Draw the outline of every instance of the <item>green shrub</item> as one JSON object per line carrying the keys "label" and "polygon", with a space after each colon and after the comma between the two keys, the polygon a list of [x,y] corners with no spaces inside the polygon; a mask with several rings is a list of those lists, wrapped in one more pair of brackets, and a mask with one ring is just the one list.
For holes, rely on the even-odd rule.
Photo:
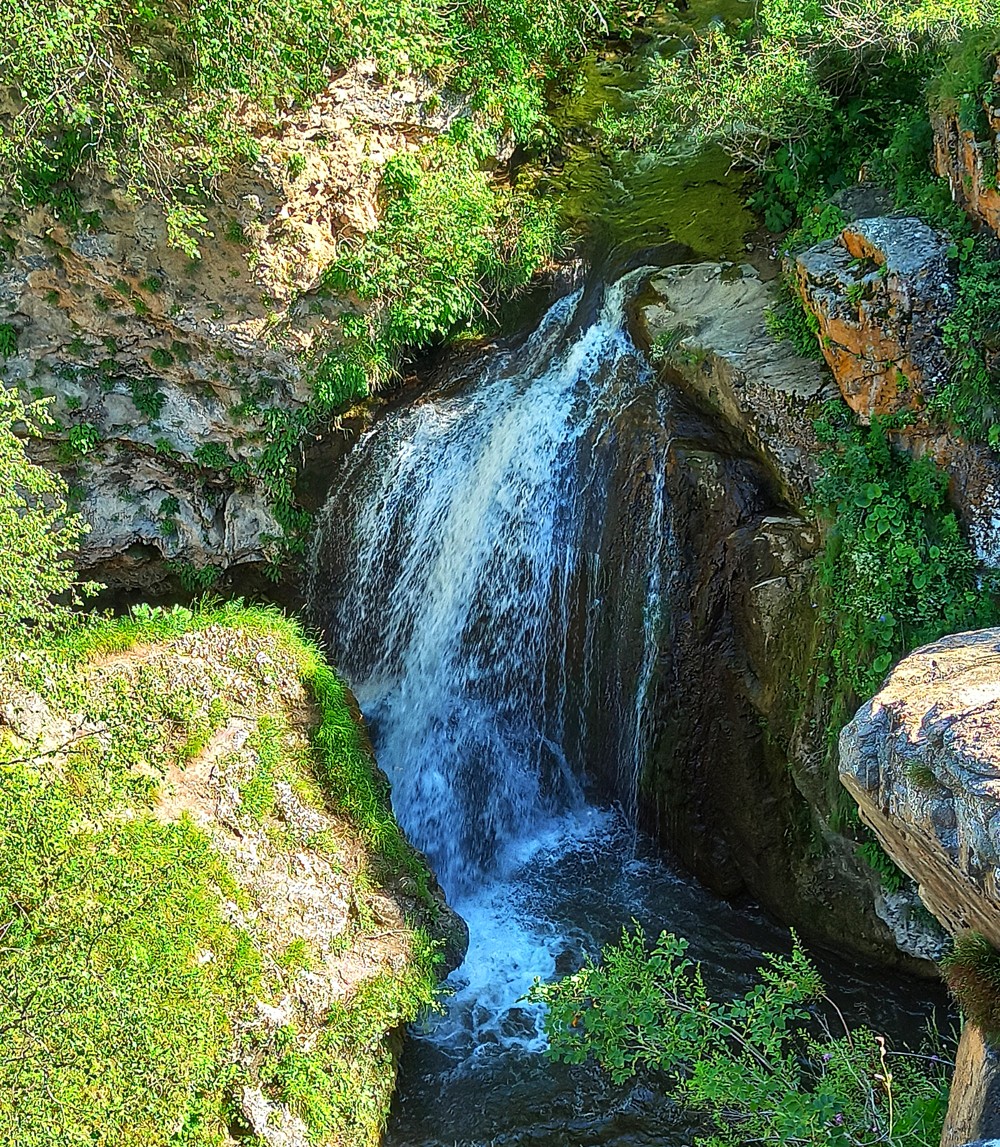
{"label": "green shrub", "polygon": [[223,444],[215,442],[203,444],[195,449],[193,456],[195,461],[200,465],[209,468],[220,470],[224,470],[230,467],[232,460],[226,448]]}
{"label": "green shrub", "polygon": [[872,839],[861,843],[857,848],[857,853],[874,872],[878,875],[882,888],[889,893],[898,893],[906,887],[907,878],[877,840]]}
{"label": "green shrub", "polygon": [[159,381],[154,375],[144,375],[129,380],[129,390],[133,403],[138,411],[151,419],[156,419],[162,411],[165,401],[165,397],[161,391]]}
{"label": "green shrub", "polygon": [[214,586],[218,581],[222,572],[220,568],[211,564],[207,564],[199,566],[189,561],[179,560],[169,560],[164,563],[166,569],[177,577],[183,589],[189,593],[203,593]]}
{"label": "green shrub", "polygon": [[988,585],[979,588],[977,563],[946,500],[947,478],[928,456],[916,460],[890,446],[886,420],[876,418],[868,429],[856,425],[843,403],[836,402],[816,425],[818,434],[832,447],[824,456],[825,473],[816,486],[815,504],[826,526],[827,544],[819,575],[826,592],[826,612],[834,626],[835,642],[831,654],[838,685],[860,699],[874,693],[892,662],[910,649],[949,633],[991,624],[997,616],[997,605]]}
{"label": "green shrub", "polygon": [[[128,189],[151,189],[165,205],[169,241],[194,259],[209,232],[201,198],[222,171],[256,160],[261,147],[241,109],[249,102],[266,115],[290,100],[307,101],[329,82],[329,75],[361,59],[374,59],[383,77],[405,72],[426,73],[472,96],[473,104],[501,130],[509,126],[521,140],[533,131],[543,108],[544,84],[555,68],[584,49],[586,35],[604,31],[603,13],[585,0],[495,0],[487,5],[468,0],[449,5],[436,0],[369,0],[362,7],[340,0],[221,0],[153,9],[136,1],[73,0],[61,5],[48,0],[27,7],[18,0],[0,0],[4,34],[0,49],[0,71],[21,96],[22,108],[0,122],[0,174],[16,186],[27,203],[48,202],[67,218],[79,219],[81,206],[70,185],[81,167],[97,168]],[[609,3],[612,21],[625,4]]]}
{"label": "green shrub", "polygon": [[743,998],[718,1002],[709,995],[699,967],[687,955],[687,942],[665,932],[650,950],[640,929],[603,950],[600,966],[588,961],[580,971],[554,984],[535,984],[530,997],[549,1005],[545,1025],[553,1058],[578,1064],[592,1055],[619,1083],[648,1068],[666,1074],[677,1100],[705,1114],[713,1133],[695,1141],[708,1147],[754,1143],[795,1143],[813,1147],[841,1147],[855,1143],[931,1147],[939,1141],[947,1102],[948,1075],[945,1065],[894,1053],[884,1039],[863,1028],[835,1036],[818,1024],[814,1005],[827,997],[820,977],[797,943],[789,957],[769,955],[755,985]]}
{"label": "green shrub", "polygon": [[958,294],[953,309],[944,324],[944,344],[950,355],[952,367],[948,382],[937,390],[929,404],[931,409],[972,441],[988,442],[991,446],[1000,447],[1000,266],[994,244],[969,239],[970,247],[954,248],[957,257],[966,256],[960,261]]}
{"label": "green shrub", "polygon": [[80,516],[67,510],[67,487],[62,478],[29,461],[23,440],[14,431],[21,426],[33,437],[52,424],[43,403],[24,404],[14,391],[0,387],[0,638],[7,649],[27,637],[31,626],[64,620],[65,610],[53,605],[53,598],[76,600],[74,567],[69,554],[76,550],[88,527]]}
{"label": "green shrub", "polygon": [[12,356],[17,352],[17,333],[15,328],[9,323],[2,323],[0,326],[0,359],[4,359]]}
{"label": "green shrub", "polygon": [[822,354],[818,340],[819,322],[815,315],[805,307],[793,284],[786,279],[782,279],[777,302],[765,312],[765,322],[768,331],[775,340],[789,342],[800,356],[815,360],[822,360]]}
{"label": "green shrub", "polygon": [[67,436],[69,445],[74,452],[81,455],[87,455],[101,442],[99,429],[91,422],[82,422],[68,427]]}
{"label": "green shrub", "polygon": [[956,937],[952,952],[941,961],[940,966],[945,980],[966,1018],[981,1028],[986,1035],[994,1040],[1000,1039],[1000,956],[985,937],[971,930]]}
{"label": "green shrub", "polygon": [[174,362],[174,356],[167,348],[157,347],[151,351],[150,358],[151,363],[158,368],[163,369],[170,367]]}

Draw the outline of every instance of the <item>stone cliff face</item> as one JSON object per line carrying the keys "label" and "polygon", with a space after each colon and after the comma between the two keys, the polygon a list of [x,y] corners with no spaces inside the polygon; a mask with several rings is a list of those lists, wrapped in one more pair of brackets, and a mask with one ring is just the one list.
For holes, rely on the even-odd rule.
{"label": "stone cliff face", "polygon": [[[1000,234],[1000,192],[997,187],[997,141],[1000,136],[1000,111],[985,99],[971,116],[968,109],[951,108],[939,110],[934,117],[934,163],[937,174],[948,180],[953,197],[969,214],[985,223],[994,233]],[[1000,80],[1000,66],[992,79],[994,89]]]}
{"label": "stone cliff face", "polygon": [[767,335],[764,311],[776,301],[774,285],[762,282],[753,270],[705,265],[673,268],[655,277],[637,315],[637,335],[660,362],[666,379],[688,396],[672,416],[668,475],[679,560],[672,592],[674,610],[662,657],[658,737],[643,783],[645,821],[712,889],[729,896],[748,890],[810,938],[892,964],[916,967],[908,956],[928,954],[888,911],[878,879],[838,823],[839,785],[827,738],[829,703],[817,687],[818,661],[827,635],[817,596],[816,563],[822,540],[805,502],[820,470],[812,420],[838,391],[828,372]]}
{"label": "stone cliff face", "polygon": [[796,282],[804,304],[817,323],[818,342],[843,398],[865,424],[874,416],[907,412],[907,425],[891,434],[894,443],[916,456],[930,455],[951,479],[951,496],[978,558],[990,566],[1000,563],[1000,462],[991,447],[967,441],[946,422],[946,412],[934,406],[935,395],[949,377],[942,332],[955,301],[956,281],[946,239],[917,219],[902,217],[856,219],[835,239],[805,251],[795,259]]}
{"label": "stone cliff face", "polygon": [[0,195],[0,382],[55,399],[51,409],[59,424],[42,445],[42,459],[67,470],[92,529],[82,553],[83,564],[121,585],[161,576],[148,562],[162,558],[223,568],[273,560],[283,528],[273,515],[274,487],[282,479],[268,453],[286,419],[311,399],[313,375],[341,333],[338,320],[347,303],[324,289],[321,272],[335,256],[376,224],[376,189],[386,160],[446,126],[455,110],[415,80],[390,88],[375,83],[370,69],[360,65],[331,85],[310,108],[258,127],[262,156],[249,171],[221,182],[212,205],[199,207],[205,221],[186,230],[200,257],[185,255],[159,205],[131,200],[109,185],[94,182],[81,189],[82,228],[70,227],[47,209],[18,210]]}

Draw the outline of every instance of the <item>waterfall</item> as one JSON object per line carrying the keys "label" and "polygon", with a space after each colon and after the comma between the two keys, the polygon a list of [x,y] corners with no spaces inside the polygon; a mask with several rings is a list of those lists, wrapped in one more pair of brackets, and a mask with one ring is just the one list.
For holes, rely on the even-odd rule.
{"label": "waterfall", "polygon": [[[466,377],[384,417],[352,448],[319,522],[312,563],[311,607],[368,720],[380,764],[392,781],[394,809],[409,837],[428,857],[448,896],[470,922],[472,948],[458,980],[480,1017],[471,1026],[503,1028],[532,974],[550,975],[561,939],[533,933],[518,876],[540,850],[554,855],[610,828],[606,815],[587,801],[595,790],[632,813],[649,735],[649,697],[655,689],[659,618],[670,583],[670,517],[664,489],[663,393],[625,330],[625,304],[644,273],[640,270],[609,286],[595,309],[580,291],[555,303],[525,342],[487,349]],[[538,1040],[530,1022],[523,1039]]]}

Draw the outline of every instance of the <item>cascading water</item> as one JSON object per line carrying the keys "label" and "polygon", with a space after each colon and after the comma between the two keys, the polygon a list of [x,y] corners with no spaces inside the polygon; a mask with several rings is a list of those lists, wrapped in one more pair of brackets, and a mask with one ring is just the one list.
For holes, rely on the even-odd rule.
{"label": "cascading water", "polygon": [[[630,804],[644,739],[644,695],[651,685],[656,645],[655,624],[669,531],[662,484],[650,462],[659,428],[649,419],[642,448],[632,452],[644,471],[626,476],[641,523],[610,520],[604,513],[612,480],[622,486],[621,413],[651,389],[651,374],[624,331],[623,304],[635,272],[610,288],[594,322],[573,326],[582,291],[559,301],[521,348],[487,358],[480,377],[455,392],[435,396],[377,425],[360,444],[324,514],[315,569],[336,570],[335,606],[324,614],[340,665],[351,681],[377,741],[380,762],[394,784],[394,807],[411,839],[426,852],[450,897],[461,899],[511,871],[534,836],[551,832],[554,817],[583,815],[582,746],[600,744],[623,777],[622,796]],[[637,579],[625,604],[604,585],[604,565],[622,525],[642,540],[640,551],[629,550]],[[598,645],[610,635],[633,656],[630,666],[615,658],[612,678],[594,670],[610,662]]]}
{"label": "cascading water", "polygon": [[658,864],[634,859],[634,801],[648,740],[662,618],[669,607],[672,554],[670,509],[664,479],[670,393],[659,385],[625,331],[625,304],[643,274],[635,271],[605,290],[599,307],[582,291],[556,302],[526,342],[485,352],[466,375],[379,422],[354,446],[321,518],[313,559],[311,606],[367,717],[380,764],[392,780],[394,808],[410,839],[427,854],[453,905],[470,925],[470,948],[463,967],[453,974],[445,1012],[415,1034],[403,1063],[402,1104],[387,1140],[398,1147],[688,1143],[691,1128],[653,1089],[614,1089],[585,1069],[554,1068],[542,1059],[539,1017],[521,1000],[533,980],[570,970],[632,918],[687,935],[719,985],[745,991],[760,952],[786,946],[787,936],[752,913],[735,913]]}

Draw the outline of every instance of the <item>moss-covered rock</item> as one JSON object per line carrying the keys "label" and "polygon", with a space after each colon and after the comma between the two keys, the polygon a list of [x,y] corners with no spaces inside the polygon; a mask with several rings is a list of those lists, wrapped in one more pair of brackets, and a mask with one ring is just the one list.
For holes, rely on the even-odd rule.
{"label": "moss-covered rock", "polygon": [[221,1144],[235,1141],[358,1145],[377,1142],[394,1084],[397,1027],[431,1002],[442,961],[460,956],[464,927],[447,908],[423,860],[402,838],[349,693],[296,626],[273,611],[233,607],[141,611],[125,619],[80,625],[47,644],[10,654],[0,664],[0,933],[0,1029],[0,1140],[20,1144]]}

